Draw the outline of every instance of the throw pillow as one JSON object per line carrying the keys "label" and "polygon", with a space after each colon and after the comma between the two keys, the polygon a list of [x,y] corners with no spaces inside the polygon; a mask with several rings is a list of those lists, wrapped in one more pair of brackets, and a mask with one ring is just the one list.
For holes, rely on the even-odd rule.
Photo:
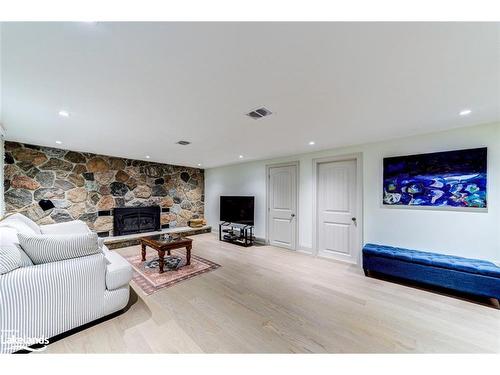
{"label": "throw pillow", "polygon": [[19,233],[18,236],[20,244],[22,248],[30,258],[34,264],[40,264],[87,256],[101,252],[98,241],[98,237],[96,233],[65,235],[27,235]]}
{"label": "throw pillow", "polygon": [[14,246],[10,246],[6,247],[0,247],[0,275],[7,273],[11,271],[20,267],[21,265],[21,258],[19,250]]}
{"label": "throw pillow", "polygon": [[20,253],[21,263],[21,267],[30,266],[34,265],[31,260],[21,248],[19,244],[19,241],[17,236],[18,232],[16,229],[8,227],[0,227],[0,248],[14,248]]}

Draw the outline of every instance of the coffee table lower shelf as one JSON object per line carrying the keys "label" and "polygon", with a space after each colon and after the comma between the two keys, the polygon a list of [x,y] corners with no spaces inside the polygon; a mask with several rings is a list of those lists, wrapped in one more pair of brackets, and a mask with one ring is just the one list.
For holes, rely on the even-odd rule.
{"label": "coffee table lower shelf", "polygon": [[164,267],[165,253],[169,256],[171,255],[171,250],[185,248],[186,250],[186,265],[190,265],[192,244],[192,239],[186,238],[181,238],[174,240],[169,241],[163,240],[160,235],[155,236],[145,237],[140,239],[141,245],[141,249],[142,261],[146,261],[146,247],[149,247],[153,249],[158,253],[159,261],[159,272],[160,274],[164,272]]}

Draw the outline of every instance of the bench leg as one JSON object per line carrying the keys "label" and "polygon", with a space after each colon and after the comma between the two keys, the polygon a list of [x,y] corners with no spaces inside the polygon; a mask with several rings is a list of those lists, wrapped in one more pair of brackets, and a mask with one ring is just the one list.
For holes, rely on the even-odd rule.
{"label": "bench leg", "polygon": [[366,277],[370,277],[370,271],[367,269],[363,269],[364,271],[364,273]]}
{"label": "bench leg", "polygon": [[490,301],[493,306],[497,309],[500,309],[500,303],[498,299],[496,298],[490,298]]}

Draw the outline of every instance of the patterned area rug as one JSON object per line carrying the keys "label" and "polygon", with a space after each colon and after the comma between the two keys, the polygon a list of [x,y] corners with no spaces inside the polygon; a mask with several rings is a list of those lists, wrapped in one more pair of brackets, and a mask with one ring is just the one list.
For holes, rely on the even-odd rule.
{"label": "patterned area rug", "polygon": [[[172,258],[181,258],[179,268],[175,270],[168,269],[166,264],[164,268],[165,272],[161,274],[158,273],[157,257],[150,252],[147,255],[145,263],[141,259],[141,255],[139,254],[125,258],[132,266],[134,270],[134,274],[133,279],[137,285],[139,285],[144,292],[149,295],[160,289],[172,286],[180,282],[210,271],[215,270],[221,266],[204,258],[191,254],[191,265],[186,266],[185,250],[172,250],[171,253]],[[165,260],[168,260],[166,255]]]}

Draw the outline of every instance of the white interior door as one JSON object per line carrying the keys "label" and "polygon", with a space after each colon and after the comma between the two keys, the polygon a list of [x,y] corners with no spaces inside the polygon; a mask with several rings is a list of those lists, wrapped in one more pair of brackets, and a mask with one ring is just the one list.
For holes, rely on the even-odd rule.
{"label": "white interior door", "polygon": [[347,160],[322,163],[318,164],[317,175],[317,241],[318,255],[356,263],[358,254],[358,229],[356,220],[357,207],[356,166],[356,160]]}
{"label": "white interior door", "polygon": [[268,202],[268,228],[269,244],[295,250],[296,248],[297,214],[297,165],[290,165],[286,166],[269,167]]}

